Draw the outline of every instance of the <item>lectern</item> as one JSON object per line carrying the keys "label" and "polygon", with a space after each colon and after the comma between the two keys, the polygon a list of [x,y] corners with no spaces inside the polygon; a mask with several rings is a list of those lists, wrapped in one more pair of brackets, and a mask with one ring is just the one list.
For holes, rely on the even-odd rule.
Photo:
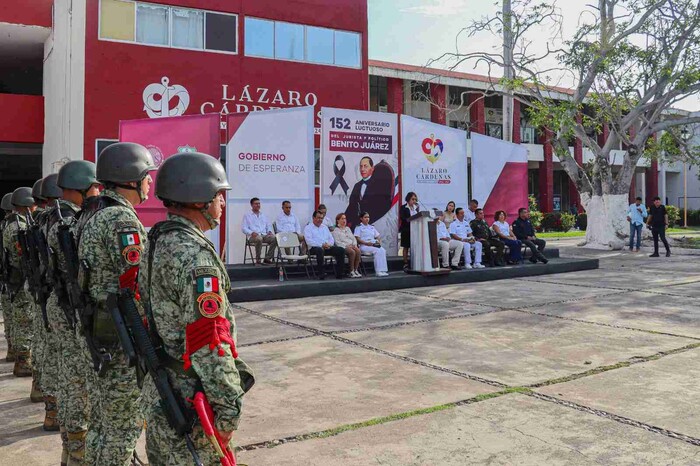
{"label": "lectern", "polygon": [[410,224],[411,247],[410,252],[410,269],[406,272],[416,274],[429,275],[449,273],[449,269],[440,269],[439,264],[437,238],[437,231],[436,218],[442,215],[442,212],[432,210],[428,211],[421,211],[417,213],[409,218]]}

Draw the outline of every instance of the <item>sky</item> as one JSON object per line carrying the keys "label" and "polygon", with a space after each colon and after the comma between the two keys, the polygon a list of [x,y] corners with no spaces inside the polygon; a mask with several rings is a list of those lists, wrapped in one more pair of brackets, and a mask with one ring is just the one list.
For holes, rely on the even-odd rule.
{"label": "sky", "polygon": [[[458,48],[460,52],[483,51],[501,51],[500,38],[486,33],[469,38],[459,32],[473,20],[495,14],[501,6],[495,6],[493,0],[368,0],[369,32],[369,59],[379,60],[423,66],[436,59],[446,52],[453,52]],[[590,0],[559,0],[557,4],[562,15],[563,25],[559,34],[549,26],[536,31],[534,38],[543,52],[547,42],[554,46],[561,41],[567,39],[581,21],[588,15]],[[694,97],[675,106],[689,111],[700,111],[700,98]],[[460,65],[459,71],[487,74],[487,68],[475,68],[471,65]],[[573,83],[562,77],[562,80],[553,84],[570,87]],[[435,64],[431,67],[446,68],[450,63]],[[541,66],[553,66],[555,62],[542,62]],[[491,73],[498,76],[500,70]]]}

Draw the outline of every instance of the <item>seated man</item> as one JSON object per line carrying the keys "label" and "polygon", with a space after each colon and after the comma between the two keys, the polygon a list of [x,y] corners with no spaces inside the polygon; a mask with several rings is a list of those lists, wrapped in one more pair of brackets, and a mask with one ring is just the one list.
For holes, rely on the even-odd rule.
{"label": "seated man", "polygon": [[335,274],[337,279],[342,279],[343,275],[345,251],[344,249],[335,245],[334,239],[328,228],[323,223],[323,214],[317,210],[313,212],[312,223],[306,226],[304,230],[304,235],[310,254],[316,256],[317,268],[317,273],[320,280],[325,280],[324,256],[333,256],[335,260]]}
{"label": "seated man", "polygon": [[[482,209],[478,208],[475,212],[476,218],[470,222],[474,237],[482,244],[486,259],[492,267],[496,265],[503,266],[504,264],[503,260],[505,244],[493,235],[491,230],[485,219],[485,215]],[[496,255],[494,256],[491,247],[496,248]]]}
{"label": "seated man", "polygon": [[255,260],[256,265],[260,265],[260,256],[263,242],[269,245],[268,246],[264,263],[269,265],[273,263],[274,252],[276,247],[276,239],[273,233],[272,225],[264,214],[260,211],[261,205],[259,198],[255,197],[250,200],[251,212],[245,214],[242,224],[242,232],[246,235],[247,243],[254,246],[256,255]]}
{"label": "seated man", "polygon": [[323,224],[328,227],[329,231],[334,231],[335,225],[331,217],[327,215],[327,207],[323,204],[319,204],[318,209],[318,211],[322,213],[323,217]]}
{"label": "seated man", "polygon": [[[464,247],[463,251],[465,262],[465,268],[469,269],[474,268],[485,268],[482,264],[482,243],[476,240],[472,234],[472,230],[465,218],[465,213],[463,208],[456,208],[456,219],[451,223],[449,232],[452,239],[462,242]],[[472,268],[472,261],[470,252],[474,248],[475,254],[474,263]]]}
{"label": "seated man", "polygon": [[450,267],[450,260],[449,262],[450,250],[454,253],[451,264],[451,270],[461,270],[459,264],[461,255],[464,248],[464,243],[455,239],[451,238],[447,228],[441,217],[437,219],[437,228],[438,248],[440,249],[442,258],[442,267],[445,268]]}
{"label": "seated man", "polygon": [[536,238],[535,234],[535,230],[529,219],[531,214],[527,208],[520,208],[518,212],[519,218],[514,221],[512,227],[514,233],[517,239],[530,248],[532,255],[529,260],[532,263],[537,263],[538,259],[541,262],[546,264],[548,261],[541,252],[545,249],[546,241]]}
{"label": "seated man", "polygon": [[292,207],[290,201],[286,200],[282,202],[282,212],[277,217],[275,222],[277,231],[279,233],[287,232],[296,234],[301,245],[301,254],[304,254],[306,250],[306,246],[304,243],[304,238],[300,224],[296,216],[291,211]]}

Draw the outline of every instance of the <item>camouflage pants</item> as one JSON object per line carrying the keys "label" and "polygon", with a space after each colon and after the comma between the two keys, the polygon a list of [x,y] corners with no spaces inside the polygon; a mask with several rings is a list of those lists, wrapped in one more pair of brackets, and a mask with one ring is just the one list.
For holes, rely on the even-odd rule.
{"label": "camouflage pants", "polygon": [[52,381],[55,386],[55,372],[53,382],[50,377],[45,377],[45,366],[44,362],[49,336],[45,328],[41,308],[32,298],[32,303],[34,318],[32,323],[33,331],[33,335],[31,347],[32,355],[32,365],[37,374],[37,381],[44,395],[54,395],[50,390]]}
{"label": "camouflage pants", "polygon": [[4,325],[4,329],[5,337],[8,343],[9,344],[13,344],[12,334],[13,330],[13,309],[10,303],[8,295],[4,293],[0,295],[0,305],[2,309]]}
{"label": "camouflage pants", "polygon": [[[147,376],[143,390],[143,404],[147,422],[146,435],[146,449],[150,466],[189,466],[193,464],[193,460],[191,454],[187,448],[184,437],[178,436],[168,423],[159,402],[160,399],[151,378]],[[204,435],[201,425],[197,424],[191,435],[195,449],[202,463],[206,465],[216,465],[220,463],[215,450]]]}
{"label": "camouflage pants", "polygon": [[12,321],[13,333],[12,335],[14,348],[18,352],[30,352],[32,343],[33,333],[34,307],[33,300],[26,289],[22,288],[16,294],[11,304],[12,308]]}
{"label": "camouflage pants", "polygon": [[[111,352],[113,358],[104,376],[98,377],[94,372],[87,377],[87,391],[90,414],[85,456],[86,464],[104,466],[124,466],[129,465],[136,443],[142,432],[144,421],[140,405],[140,397],[141,391],[137,384],[135,369],[127,366],[126,360],[121,350],[115,350]],[[85,355],[89,358],[89,352]]]}

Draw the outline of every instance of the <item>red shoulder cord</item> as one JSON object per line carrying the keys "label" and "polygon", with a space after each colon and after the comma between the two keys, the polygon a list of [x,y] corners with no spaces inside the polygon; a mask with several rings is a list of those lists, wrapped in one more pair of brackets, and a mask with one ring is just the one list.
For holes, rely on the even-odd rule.
{"label": "red shoulder cord", "polygon": [[221,316],[213,318],[200,318],[194,322],[186,325],[185,342],[185,353],[183,354],[184,368],[187,371],[191,366],[190,356],[206,345],[208,345],[211,351],[218,348],[218,354],[221,358],[227,354],[221,344],[228,343],[231,349],[231,353],[234,358],[239,357],[230,330],[230,322],[225,318]]}
{"label": "red shoulder cord", "polygon": [[121,290],[126,288],[131,290],[134,292],[134,296],[137,301],[140,301],[140,296],[138,288],[138,280],[139,266],[133,266],[126,270],[119,278],[119,286]]}

